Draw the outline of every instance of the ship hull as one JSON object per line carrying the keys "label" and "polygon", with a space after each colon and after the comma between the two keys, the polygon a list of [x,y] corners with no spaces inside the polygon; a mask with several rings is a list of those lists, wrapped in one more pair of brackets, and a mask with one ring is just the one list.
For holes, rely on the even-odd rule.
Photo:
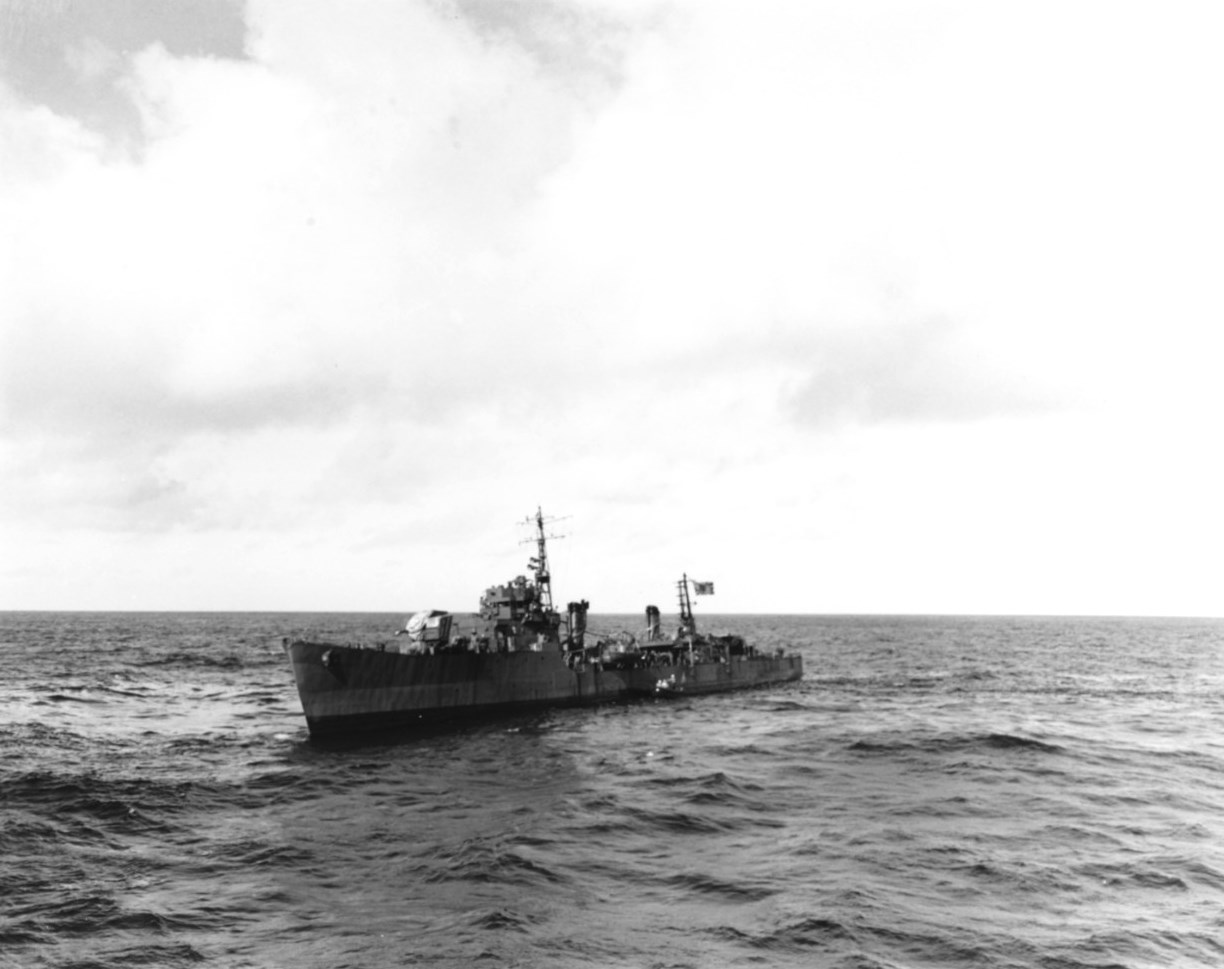
{"label": "ship hull", "polygon": [[405,654],[362,648],[298,641],[287,646],[310,734],[319,737],[526,712],[557,706],[587,705],[659,696],[689,696],[723,692],[795,681],[802,677],[801,656],[736,656],[725,662],[645,666],[633,669],[613,669],[594,664],[570,668],[563,653],[555,650],[500,653],[440,652],[433,654]]}

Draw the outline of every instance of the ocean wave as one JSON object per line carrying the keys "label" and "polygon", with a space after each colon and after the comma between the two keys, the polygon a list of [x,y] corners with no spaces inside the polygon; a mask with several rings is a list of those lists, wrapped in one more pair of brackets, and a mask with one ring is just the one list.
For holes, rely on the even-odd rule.
{"label": "ocean wave", "polygon": [[768,931],[754,932],[722,926],[711,929],[713,935],[754,948],[778,952],[803,952],[816,949],[843,948],[845,943],[855,941],[855,933],[850,927],[834,919],[810,916],[796,918]]}
{"label": "ocean wave", "polygon": [[106,702],[103,698],[91,696],[86,688],[81,688],[79,692],[50,692],[43,697],[47,702],[54,703],[74,702],[88,704],[98,704]]}
{"label": "ocean wave", "polygon": [[79,960],[60,963],[60,969],[123,969],[130,966],[150,966],[156,969],[181,969],[210,961],[206,955],[188,943],[172,943],[162,944],[153,943],[132,946],[104,947]]}
{"label": "ocean wave", "polygon": [[218,872],[229,870],[244,870],[264,868],[279,868],[297,870],[309,869],[318,858],[314,851],[304,846],[282,843],[273,843],[256,839],[241,839],[234,841],[212,842],[199,853],[201,860],[195,863],[203,870]]}
{"label": "ocean wave", "polygon": [[630,820],[629,826],[637,830],[645,829],[680,834],[707,834],[732,830],[739,826],[735,819],[717,818],[705,812],[699,813],[676,810],[657,810],[635,807],[627,810]]}
{"label": "ocean wave", "polygon": [[221,653],[201,650],[189,652],[156,653],[134,657],[130,661],[132,666],[146,668],[166,667],[183,668],[201,667],[228,670],[239,670],[247,665],[247,658],[231,652]]}
{"label": "ocean wave", "polygon": [[29,941],[43,941],[61,937],[90,936],[109,932],[149,932],[161,934],[183,931],[200,931],[232,924],[232,916],[227,913],[196,910],[178,914],[125,906],[109,894],[87,892],[73,894],[60,891],[57,898],[14,907],[7,912],[10,925],[4,930],[14,936],[23,936]]}
{"label": "ocean wave", "polygon": [[546,865],[541,861],[527,856],[522,847],[501,843],[495,839],[470,839],[453,848],[438,851],[434,856],[434,865],[423,875],[426,882],[466,881],[524,885],[536,883],[560,883],[568,880],[567,876]]}
{"label": "ocean wave", "polygon": [[542,921],[540,917],[506,908],[491,909],[473,913],[468,922],[471,927],[484,930],[503,931],[509,931],[527,934],[531,932],[534,927]]}
{"label": "ocean wave", "polygon": [[923,738],[871,739],[859,739],[849,745],[850,751],[871,755],[915,752],[940,753],[974,751],[1027,751],[1052,755],[1064,753],[1064,747],[1032,738],[1002,733],[932,736]]}
{"label": "ocean wave", "polygon": [[699,872],[682,872],[659,877],[658,883],[683,892],[693,892],[731,902],[758,902],[777,894],[778,889],[763,883],[744,880],[730,880]]}

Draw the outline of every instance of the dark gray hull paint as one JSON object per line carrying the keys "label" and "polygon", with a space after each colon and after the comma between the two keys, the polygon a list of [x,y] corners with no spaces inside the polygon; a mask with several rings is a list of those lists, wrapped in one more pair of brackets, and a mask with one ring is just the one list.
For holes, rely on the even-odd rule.
{"label": "dark gray hull paint", "polygon": [[297,641],[287,646],[309,730],[313,736],[332,736],[355,732],[520,713],[555,706],[596,704],[657,696],[689,696],[731,691],[798,680],[802,675],[802,659],[798,655],[733,657],[731,661],[618,670],[589,665],[572,670],[560,651],[495,653],[445,652],[429,655],[385,652],[374,649]]}

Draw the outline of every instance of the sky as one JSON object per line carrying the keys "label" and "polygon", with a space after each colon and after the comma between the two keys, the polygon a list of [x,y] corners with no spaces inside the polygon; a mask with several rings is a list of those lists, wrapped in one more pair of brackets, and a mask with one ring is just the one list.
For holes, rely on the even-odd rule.
{"label": "sky", "polygon": [[534,511],[557,517],[550,546],[556,600],[587,598],[596,613],[673,607],[680,576],[716,582],[709,612],[1224,615],[1224,379],[1224,58],[1224,8],[1217,3],[725,0],[294,0],[0,0],[0,609],[408,611],[419,608],[475,609],[484,588],[525,572]]}

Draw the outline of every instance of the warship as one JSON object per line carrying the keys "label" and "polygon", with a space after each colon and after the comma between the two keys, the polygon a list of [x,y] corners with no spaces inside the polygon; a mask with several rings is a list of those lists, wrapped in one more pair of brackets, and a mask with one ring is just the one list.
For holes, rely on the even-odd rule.
{"label": "warship", "polygon": [[539,508],[528,522],[534,525],[536,553],[528,563],[531,578],[522,575],[485,591],[477,614],[460,615],[439,609],[414,613],[389,641],[370,644],[340,644],[287,638],[282,642],[290,660],[311,737],[324,737],[534,711],[548,707],[711,694],[794,681],[803,677],[802,656],[779,649],[766,653],[735,635],[710,635],[699,631],[690,596],[713,593],[713,583],[690,580],[686,574],[678,581],[679,625],[671,636],[661,632],[659,609],[647,605],[644,630],[602,634],[588,627],[589,601],[568,602],[564,616],[553,606],[544,512]]}

